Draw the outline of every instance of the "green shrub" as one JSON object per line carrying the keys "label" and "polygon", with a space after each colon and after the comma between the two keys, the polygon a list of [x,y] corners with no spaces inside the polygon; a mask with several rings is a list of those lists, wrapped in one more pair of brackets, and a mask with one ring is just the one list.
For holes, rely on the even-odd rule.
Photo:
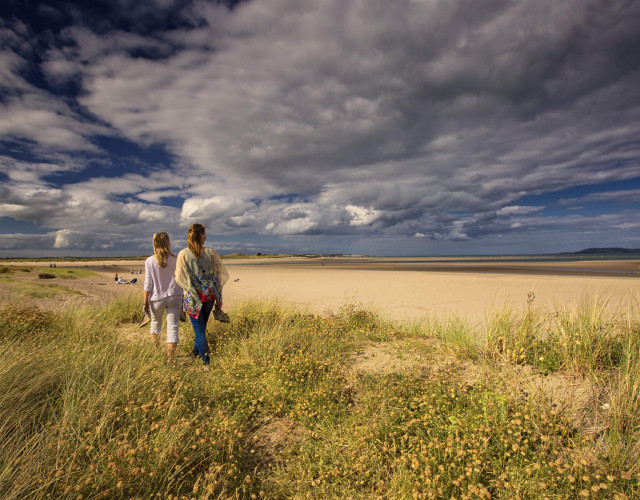
{"label": "green shrub", "polygon": [[56,275],[49,273],[39,273],[38,276],[41,279],[52,279],[56,278]]}

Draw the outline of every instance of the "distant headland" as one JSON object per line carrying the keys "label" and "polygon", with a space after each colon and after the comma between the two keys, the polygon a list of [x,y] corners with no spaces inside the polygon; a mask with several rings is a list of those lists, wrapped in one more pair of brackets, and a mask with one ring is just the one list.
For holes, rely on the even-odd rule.
{"label": "distant headland", "polygon": [[637,254],[640,254],[640,248],[633,249],[617,247],[604,247],[600,248],[589,248],[574,252],[563,252],[559,255],[591,255],[595,254],[599,255],[603,254],[610,255]]}

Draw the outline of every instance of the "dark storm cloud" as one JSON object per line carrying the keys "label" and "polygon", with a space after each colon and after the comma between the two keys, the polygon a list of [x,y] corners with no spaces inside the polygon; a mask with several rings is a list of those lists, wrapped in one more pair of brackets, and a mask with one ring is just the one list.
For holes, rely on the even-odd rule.
{"label": "dark storm cloud", "polygon": [[41,255],[43,254],[42,250],[53,248],[55,241],[55,235],[51,234],[40,235],[38,234],[24,234],[19,233],[15,234],[0,234],[0,251],[6,251],[12,253],[17,256],[28,256],[29,252],[24,251],[28,249],[37,249],[35,255]]}
{"label": "dark storm cloud", "polygon": [[[120,59],[94,65],[92,98],[85,103],[140,139],[156,136],[177,139],[182,153],[206,169],[216,171],[215,162],[264,179],[277,192],[284,187],[312,195],[327,184],[328,172],[341,182],[355,171],[360,181],[372,181],[366,170],[384,161],[394,161],[403,179],[434,175],[440,185],[452,171],[460,174],[460,189],[474,189],[473,180],[481,181],[482,196],[513,196],[520,189],[551,189],[574,182],[576,174],[584,178],[626,156],[621,149],[637,131],[634,126],[616,141],[614,137],[591,137],[602,132],[602,122],[617,128],[617,110],[637,114],[638,55],[627,49],[638,37],[629,18],[638,18],[637,7],[602,4],[596,15],[581,4],[539,7],[531,3],[498,3],[485,5],[478,16],[463,2],[444,8],[411,3],[389,9],[387,3],[325,3],[312,13],[305,5],[274,2],[268,8],[251,5],[228,18],[219,8],[201,6],[202,16],[211,27],[203,36],[221,49],[210,55],[194,47],[160,66],[151,62],[133,66]],[[207,119],[202,123],[185,124],[183,135],[162,124],[162,119],[180,116],[188,110]],[[141,78],[134,88],[120,86],[115,74],[131,72]],[[614,179],[639,173],[636,165],[627,170],[611,168],[607,175]],[[176,108],[157,108],[156,97],[168,101],[175,95]],[[101,101],[123,103],[115,110],[104,109]],[[188,39],[192,32],[173,33],[174,39]],[[603,23],[616,25],[616,31],[598,29]],[[511,179],[527,173],[526,178],[509,186]],[[215,134],[204,139],[207,122]],[[602,163],[605,147],[613,154]],[[596,152],[589,166],[583,159]],[[628,153],[637,155],[637,145]],[[137,102],[133,110],[126,103]]]}

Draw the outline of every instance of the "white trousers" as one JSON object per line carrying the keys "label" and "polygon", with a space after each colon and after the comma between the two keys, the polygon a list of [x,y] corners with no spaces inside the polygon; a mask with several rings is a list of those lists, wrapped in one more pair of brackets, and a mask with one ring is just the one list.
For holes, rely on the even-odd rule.
{"label": "white trousers", "polygon": [[179,343],[179,318],[182,307],[182,295],[176,295],[163,298],[159,300],[150,302],[150,334],[159,334],[162,329],[162,320],[163,314],[166,309],[167,327],[167,343]]}

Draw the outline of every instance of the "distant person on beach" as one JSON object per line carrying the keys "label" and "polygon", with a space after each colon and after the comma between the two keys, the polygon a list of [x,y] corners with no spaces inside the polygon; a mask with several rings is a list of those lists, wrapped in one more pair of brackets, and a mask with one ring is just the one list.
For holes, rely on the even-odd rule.
{"label": "distant person on beach", "polygon": [[154,254],[145,260],[145,279],[143,288],[144,292],[143,310],[150,315],[150,333],[153,339],[157,341],[162,328],[162,316],[166,310],[167,334],[166,350],[169,357],[174,356],[179,340],[179,321],[182,302],[182,291],[175,281],[175,274],[177,258],[170,248],[170,239],[168,234],[164,232],[154,233],[153,240]]}
{"label": "distant person on beach", "polygon": [[184,292],[183,303],[183,310],[189,315],[195,336],[192,354],[195,358],[199,355],[203,362],[203,369],[207,370],[210,362],[208,342],[206,336],[206,328],[209,317],[213,310],[214,317],[220,321],[229,322],[228,316],[222,311],[222,290],[229,277],[228,273],[221,259],[213,249],[204,247],[206,239],[206,230],[203,224],[195,223],[190,226],[188,233],[188,248],[181,250],[178,254],[175,279]]}

